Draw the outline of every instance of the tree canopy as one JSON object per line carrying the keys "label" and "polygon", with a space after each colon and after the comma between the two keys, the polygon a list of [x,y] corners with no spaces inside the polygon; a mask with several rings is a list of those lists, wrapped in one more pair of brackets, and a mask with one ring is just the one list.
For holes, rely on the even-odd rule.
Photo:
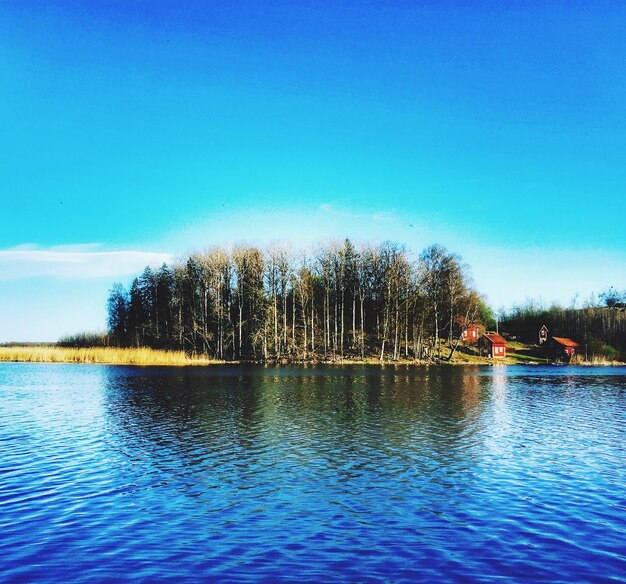
{"label": "tree canopy", "polygon": [[312,254],[296,255],[287,247],[275,245],[263,250],[252,246],[239,246],[229,249],[214,247],[170,266],[165,264],[155,271],[148,267],[125,288],[118,282],[112,287],[108,302],[108,328],[112,340],[121,346],[142,346],[184,350],[191,354],[202,354],[221,359],[286,359],[368,357],[386,359],[434,357],[439,354],[440,339],[447,339],[451,345],[469,322],[483,322],[490,317],[489,309],[472,286],[469,270],[459,257],[439,245],[432,245],[415,258],[400,244],[388,241],[357,246],[347,239],[320,245]]}

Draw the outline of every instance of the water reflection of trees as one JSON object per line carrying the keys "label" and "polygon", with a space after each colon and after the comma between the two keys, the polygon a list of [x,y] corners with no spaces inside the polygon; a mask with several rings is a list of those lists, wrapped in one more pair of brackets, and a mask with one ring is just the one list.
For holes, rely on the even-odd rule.
{"label": "water reflection of trees", "polygon": [[258,473],[265,464],[295,475],[300,471],[314,474],[320,471],[336,474],[338,480],[351,481],[354,477],[389,472],[430,473],[445,467],[451,472],[465,469],[471,462],[473,441],[480,423],[484,390],[489,379],[458,368],[364,367],[308,368],[289,367],[279,368],[164,369],[136,370],[109,367],[105,384],[105,408],[110,437],[131,461],[151,458],[151,464],[161,470],[201,467],[209,473],[226,465],[234,478],[252,468]]}

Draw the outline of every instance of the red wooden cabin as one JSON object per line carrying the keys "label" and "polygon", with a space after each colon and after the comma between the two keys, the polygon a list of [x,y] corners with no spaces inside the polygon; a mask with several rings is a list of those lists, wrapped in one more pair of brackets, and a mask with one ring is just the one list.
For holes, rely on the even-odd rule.
{"label": "red wooden cabin", "polygon": [[478,341],[480,336],[480,324],[472,323],[467,326],[463,331],[461,335],[461,340],[471,343],[474,343]]}
{"label": "red wooden cabin", "polygon": [[580,345],[571,339],[558,337],[551,337],[548,347],[549,349],[557,359],[563,358],[570,360],[576,353]]}
{"label": "red wooden cabin", "polygon": [[500,335],[496,333],[485,333],[480,339],[479,344],[479,348],[482,355],[486,355],[493,358],[502,358],[506,357],[506,340]]}

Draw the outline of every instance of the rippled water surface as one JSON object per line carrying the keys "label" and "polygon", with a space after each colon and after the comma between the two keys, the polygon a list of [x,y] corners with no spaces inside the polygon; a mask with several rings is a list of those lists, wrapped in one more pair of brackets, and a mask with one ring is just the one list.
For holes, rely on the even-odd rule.
{"label": "rippled water surface", "polygon": [[626,368],[467,368],[290,367],[148,368],[46,364],[0,364],[0,581],[188,580],[409,581],[479,580],[624,581],[626,571]]}

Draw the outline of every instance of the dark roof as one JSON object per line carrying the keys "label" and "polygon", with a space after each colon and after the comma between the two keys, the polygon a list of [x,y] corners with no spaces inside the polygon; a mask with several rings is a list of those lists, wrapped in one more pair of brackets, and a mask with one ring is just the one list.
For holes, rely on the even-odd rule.
{"label": "dark roof", "polygon": [[506,340],[500,335],[496,333],[489,333],[482,335],[486,338],[491,342],[495,344],[506,344]]}
{"label": "dark roof", "polygon": [[568,338],[552,337],[553,340],[557,343],[565,347],[580,347],[579,343],[576,342]]}

